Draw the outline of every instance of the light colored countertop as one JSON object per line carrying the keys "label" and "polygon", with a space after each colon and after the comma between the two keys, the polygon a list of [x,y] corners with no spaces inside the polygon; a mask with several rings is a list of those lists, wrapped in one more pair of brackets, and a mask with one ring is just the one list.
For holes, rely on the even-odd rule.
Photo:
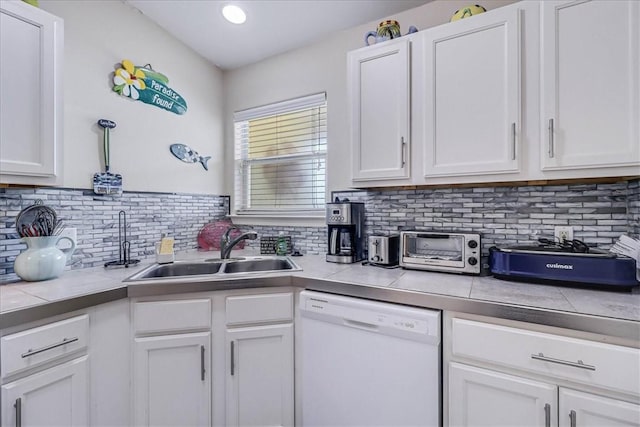
{"label": "light colored countertop", "polygon": [[[123,282],[123,280],[151,264],[151,260],[126,268],[94,268],[64,272],[59,278],[41,282],[21,282],[0,286],[0,328],[14,326],[33,320],[126,297],[203,291],[220,289],[220,285],[230,288],[273,286],[298,286],[317,290],[446,310],[467,311],[521,320],[531,320],[544,324],[580,327],[586,318],[593,326],[585,327],[594,332],[605,333],[610,329],[611,334],[640,339],[640,289],[636,288],[631,292],[618,292],[505,281],[483,276],[468,276],[400,269],[388,269],[367,265],[326,263],[323,254],[291,258],[304,270],[295,272],[258,275],[245,279],[197,280],[190,278],[182,283]],[[217,257],[217,252],[194,252],[178,254],[177,259],[193,260]],[[234,251],[234,256],[256,255],[247,251]]]}

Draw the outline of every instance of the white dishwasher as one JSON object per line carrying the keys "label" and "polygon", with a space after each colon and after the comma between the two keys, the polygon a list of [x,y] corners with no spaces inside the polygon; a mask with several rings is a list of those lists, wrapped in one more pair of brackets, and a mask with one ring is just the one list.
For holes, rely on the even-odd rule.
{"label": "white dishwasher", "polygon": [[304,290],[299,297],[302,323],[302,426],[438,426],[440,422],[440,362],[441,312]]}

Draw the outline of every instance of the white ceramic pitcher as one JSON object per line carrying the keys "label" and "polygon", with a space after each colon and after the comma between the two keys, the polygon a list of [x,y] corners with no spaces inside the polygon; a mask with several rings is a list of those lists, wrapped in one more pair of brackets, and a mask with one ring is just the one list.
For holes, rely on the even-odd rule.
{"label": "white ceramic pitcher", "polygon": [[[75,243],[71,238],[64,236],[46,236],[44,237],[23,237],[22,239],[27,245],[27,250],[18,255],[15,260],[14,267],[14,271],[20,278],[26,281],[40,281],[52,279],[58,277],[63,271],[68,259],[73,253],[76,247]],[[57,246],[58,242],[65,239],[72,243],[70,248],[60,249]]]}

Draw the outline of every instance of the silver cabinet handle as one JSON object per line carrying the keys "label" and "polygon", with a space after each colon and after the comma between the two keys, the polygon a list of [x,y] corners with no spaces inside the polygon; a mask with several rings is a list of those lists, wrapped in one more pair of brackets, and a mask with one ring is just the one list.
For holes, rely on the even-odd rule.
{"label": "silver cabinet handle", "polygon": [[231,341],[230,356],[231,359],[230,364],[230,373],[232,377],[234,375],[235,367],[235,362],[234,358],[235,354],[234,345],[234,341]]}
{"label": "silver cabinet handle", "polygon": [[22,425],[22,413],[21,402],[21,398],[17,398],[14,405],[15,411],[15,427],[21,427]]}
{"label": "silver cabinet handle", "polygon": [[576,362],[568,361],[553,358],[546,356],[542,353],[532,354],[530,358],[534,359],[554,363],[570,366],[583,369],[595,371],[596,367],[592,365],[585,364],[581,359]]}
{"label": "silver cabinet handle", "polygon": [[551,427],[551,408],[550,404],[546,403],[544,407],[545,415],[545,427]]}
{"label": "silver cabinet handle", "polygon": [[576,427],[577,425],[577,415],[575,411],[573,410],[571,410],[569,414],[570,422],[570,427]]}
{"label": "silver cabinet handle", "polygon": [[550,120],[549,118],[549,123],[548,127],[549,133],[548,150],[548,154],[549,158],[553,158],[555,154],[554,153],[554,120],[552,117]]}
{"label": "silver cabinet handle", "polygon": [[200,351],[201,350],[200,354],[201,358],[201,381],[205,381],[205,349],[204,345],[201,345]]}
{"label": "silver cabinet handle", "polygon": [[30,348],[27,352],[22,354],[21,357],[24,358],[32,356],[61,346],[78,341],[79,340],[78,336],[70,339],[64,338],[61,342],[53,344],[34,350]]}
{"label": "silver cabinet handle", "polygon": [[511,126],[512,147],[512,160],[516,160],[516,124],[514,121]]}
{"label": "silver cabinet handle", "polygon": [[401,137],[401,146],[402,162],[402,166],[405,166],[406,162],[405,157],[406,147],[406,143],[404,137]]}

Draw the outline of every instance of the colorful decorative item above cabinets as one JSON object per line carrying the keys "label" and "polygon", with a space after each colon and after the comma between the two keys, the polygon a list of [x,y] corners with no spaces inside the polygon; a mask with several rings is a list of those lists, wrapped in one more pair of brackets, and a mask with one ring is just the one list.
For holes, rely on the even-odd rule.
{"label": "colorful decorative item above cabinets", "polygon": [[[402,36],[400,29],[400,25],[398,21],[394,20],[381,21],[375,31],[370,31],[365,34],[365,45],[370,46],[369,37],[375,37],[375,43],[378,43],[396,38],[398,38]],[[415,26],[410,26],[407,35],[414,33],[418,31]]]}
{"label": "colorful decorative item above cabinets", "polygon": [[120,67],[115,71],[113,79],[113,90],[120,95],[158,107],[172,112],[179,115],[186,113],[187,109],[187,103],[177,92],[168,86],[169,79],[164,74],[154,71],[150,64],[143,66],[137,66],[127,59],[123,59]]}
{"label": "colorful decorative item above cabinets", "polygon": [[453,22],[465,18],[482,13],[486,12],[486,8],[480,5],[470,5],[457,10],[452,16],[449,22]]}

